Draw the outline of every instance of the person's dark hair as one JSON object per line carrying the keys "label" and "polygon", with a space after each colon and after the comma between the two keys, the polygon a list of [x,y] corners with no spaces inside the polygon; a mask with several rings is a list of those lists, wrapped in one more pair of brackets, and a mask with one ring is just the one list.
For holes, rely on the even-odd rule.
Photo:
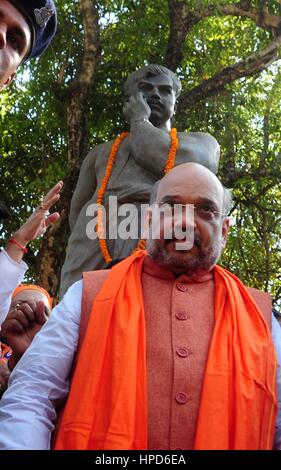
{"label": "person's dark hair", "polygon": [[126,97],[132,95],[131,90],[134,85],[143,79],[152,77],[160,75],[165,75],[172,79],[173,85],[173,89],[177,98],[180,94],[182,88],[180,80],[178,78],[172,71],[165,67],[160,65],[152,64],[145,66],[129,75],[124,85],[124,93]]}

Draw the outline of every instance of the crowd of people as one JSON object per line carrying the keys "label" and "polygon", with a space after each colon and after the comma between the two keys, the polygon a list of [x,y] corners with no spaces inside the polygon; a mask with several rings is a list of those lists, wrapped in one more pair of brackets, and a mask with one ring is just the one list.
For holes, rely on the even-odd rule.
{"label": "crowd of people", "polygon": [[[52,300],[47,292],[39,286],[21,283],[28,265],[22,260],[29,242],[45,233],[48,226],[59,219],[59,213],[48,213],[58,200],[63,183],[59,181],[41,201],[31,216],[8,240],[0,255],[0,312],[1,334],[0,389],[2,395],[0,406],[0,449],[5,450],[98,450],[177,449],[262,450],[281,449],[281,329],[272,312],[270,296],[253,288],[246,287],[237,277],[217,264],[227,241],[230,223],[231,194],[208,166],[193,160],[185,164],[181,161],[156,183],[151,192],[151,203],[145,214],[146,250],[138,250],[126,256],[109,269],[84,272],[83,277],[70,285],[61,301],[51,312]],[[20,64],[29,58],[38,56],[47,48],[56,30],[57,17],[54,0],[2,0],[0,4],[0,88],[10,85]],[[126,113],[132,114],[132,103],[148,113],[141,119],[133,117],[132,125],[159,128],[170,119],[152,99],[152,118],[137,91],[136,99],[130,98]],[[140,81],[147,95],[165,92],[175,101],[173,86],[166,83],[157,73]],[[169,208],[159,220],[159,233],[156,239],[151,228],[155,219],[155,209]],[[177,224],[187,234],[192,234],[192,244],[187,250],[186,241],[175,236]],[[194,217],[189,218],[183,209],[181,218],[176,218],[176,206],[193,208]]]}

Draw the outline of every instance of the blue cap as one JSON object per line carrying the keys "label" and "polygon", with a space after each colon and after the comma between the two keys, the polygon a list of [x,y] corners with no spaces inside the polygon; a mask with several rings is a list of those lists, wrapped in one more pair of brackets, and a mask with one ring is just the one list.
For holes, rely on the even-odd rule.
{"label": "blue cap", "polygon": [[49,45],[57,29],[57,13],[55,4],[53,0],[9,0],[25,17],[31,30],[31,46],[30,50],[24,60],[31,58],[40,56],[46,49]]}

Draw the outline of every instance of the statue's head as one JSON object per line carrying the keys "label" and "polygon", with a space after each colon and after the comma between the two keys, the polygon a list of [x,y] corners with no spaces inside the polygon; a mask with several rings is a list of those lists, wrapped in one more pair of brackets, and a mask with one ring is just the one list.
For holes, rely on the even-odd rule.
{"label": "statue's head", "polygon": [[124,93],[126,97],[128,97],[135,93],[137,85],[140,81],[153,77],[161,75],[165,75],[171,79],[174,93],[176,98],[179,96],[182,88],[181,83],[177,76],[173,72],[167,68],[161,65],[149,64],[134,72],[129,75],[124,85]]}
{"label": "statue's head", "polygon": [[181,85],[179,80],[172,71],[163,66],[151,64],[144,67],[130,75],[126,81],[124,87],[125,97],[125,101],[129,100],[131,96],[137,95],[137,93],[141,93],[144,99],[150,108],[151,112],[149,119],[152,124],[157,127],[170,129],[170,122],[176,111],[176,102],[181,90]]}

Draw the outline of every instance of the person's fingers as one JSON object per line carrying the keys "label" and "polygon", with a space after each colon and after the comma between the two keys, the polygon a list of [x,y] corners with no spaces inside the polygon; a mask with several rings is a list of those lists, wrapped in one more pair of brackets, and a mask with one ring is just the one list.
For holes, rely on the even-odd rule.
{"label": "person's fingers", "polygon": [[35,312],[36,320],[37,323],[41,325],[43,325],[47,320],[47,318],[45,308],[46,307],[44,302],[42,301],[38,301],[37,304]]}
{"label": "person's fingers", "polygon": [[5,330],[6,326],[5,322],[9,322],[11,320],[17,320],[23,327],[24,328],[28,327],[30,323],[29,319],[25,314],[24,312],[19,309],[15,309],[11,311],[8,318],[3,322],[2,329]]}
{"label": "person's fingers", "polygon": [[[36,302],[31,300],[32,301],[26,301],[20,304],[21,305],[17,308],[18,312],[22,312],[28,320],[29,324],[34,322],[35,320],[36,322],[35,314],[36,306]],[[22,317],[14,317],[18,319]]]}
{"label": "person's fingers", "polygon": [[2,332],[5,337],[9,338],[9,334],[14,333],[18,334],[22,334],[25,330],[24,326],[16,319],[10,319],[5,322],[5,326],[3,322],[1,329],[3,331]]}
{"label": "person's fingers", "polygon": [[39,210],[40,209],[44,211],[48,211],[53,205],[57,203],[57,202],[60,198],[60,194],[56,194],[46,200],[44,199],[43,203],[39,206]]}
{"label": "person's fingers", "polygon": [[63,181],[58,181],[60,182],[56,183],[46,195],[43,199],[44,204],[46,203],[55,196],[59,195],[58,194],[62,189],[63,185]]}
{"label": "person's fingers", "polygon": [[46,228],[51,224],[55,222],[60,218],[60,214],[56,212],[51,214],[45,219],[45,224]]}
{"label": "person's fingers", "polygon": [[47,319],[50,317],[51,313],[51,308],[45,304],[45,315]]}

